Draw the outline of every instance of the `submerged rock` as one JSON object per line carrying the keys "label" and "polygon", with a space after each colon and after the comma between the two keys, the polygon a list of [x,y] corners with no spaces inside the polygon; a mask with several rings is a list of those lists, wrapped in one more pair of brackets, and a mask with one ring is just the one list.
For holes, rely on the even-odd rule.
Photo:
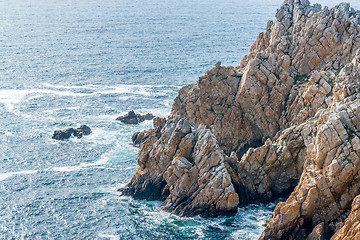
{"label": "submerged rock", "polygon": [[341,239],[344,235],[356,240],[359,221],[353,216],[358,213],[355,202],[347,223],[343,223],[347,216],[354,198],[360,194],[360,13],[344,3],[330,9],[317,4],[312,5],[306,0],[285,0],[276,15],[276,21],[269,21],[265,32],[260,34],[247,55],[237,67],[223,67],[219,62],[194,84],[182,88],[176,98],[169,118],[160,131],[150,130],[134,135],[134,142],[140,146],[138,161],[140,167],[123,192],[136,198],[152,200],[163,200],[162,209],[184,216],[202,215],[215,216],[235,213],[238,206],[244,206],[251,203],[268,202],[280,197],[286,197],[286,201],[278,204],[260,239],[327,239],[336,232],[334,239]]}
{"label": "submerged rock", "polygon": [[71,137],[75,131],[73,128],[68,128],[70,129],[62,130],[55,130],[53,134],[52,139],[58,140],[62,140],[67,139]]}
{"label": "submerged rock", "polygon": [[154,118],[155,116],[149,113],[144,115],[139,114],[135,114],[135,112],[133,111],[129,111],[126,115],[116,118],[116,120],[120,121],[126,124],[137,124],[142,122],[146,120],[150,120]]}
{"label": "submerged rock", "polygon": [[52,139],[59,140],[64,140],[70,138],[72,135],[78,138],[82,138],[83,136],[88,135],[91,133],[91,128],[85,125],[81,125],[80,127],[76,129],[72,128],[69,128],[65,130],[58,130],[54,131],[52,138]]}
{"label": "submerged rock", "polygon": [[79,128],[75,129],[74,136],[78,137],[76,138],[81,138],[83,136],[90,135],[91,131],[90,127],[89,127],[85,125],[81,125]]}

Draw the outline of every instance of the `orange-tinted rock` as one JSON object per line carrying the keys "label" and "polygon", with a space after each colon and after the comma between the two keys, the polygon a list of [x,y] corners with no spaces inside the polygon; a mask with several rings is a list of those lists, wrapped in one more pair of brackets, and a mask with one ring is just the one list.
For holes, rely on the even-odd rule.
{"label": "orange-tinted rock", "polygon": [[331,239],[332,240],[355,240],[360,239],[360,195],[359,194],[353,201],[351,208],[351,212],[346,221],[343,227],[338,231],[335,234]]}
{"label": "orange-tinted rock", "polygon": [[142,143],[138,158],[140,167],[133,177],[131,181],[125,188],[121,190],[124,194],[130,195],[140,199],[157,200],[164,200],[161,206],[161,208],[179,215],[191,216],[196,215],[209,216],[214,217],[220,215],[228,215],[235,214],[237,210],[239,199],[231,181],[231,178],[224,165],[226,157],[218,145],[216,140],[210,131],[201,126],[196,131],[190,122],[185,119],[174,118],[168,121],[162,129],[159,137],[154,134],[149,137]]}

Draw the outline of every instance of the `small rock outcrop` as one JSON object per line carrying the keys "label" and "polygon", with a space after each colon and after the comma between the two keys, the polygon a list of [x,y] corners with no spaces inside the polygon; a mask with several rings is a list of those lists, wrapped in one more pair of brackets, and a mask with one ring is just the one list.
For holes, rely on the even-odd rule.
{"label": "small rock outcrop", "polygon": [[76,129],[72,128],[69,128],[65,130],[58,130],[54,131],[52,138],[52,139],[59,140],[64,140],[69,138],[72,136],[74,136],[78,138],[82,138],[83,136],[88,135],[91,133],[91,128],[85,125],[81,125],[80,127]]}
{"label": "small rock outcrop", "polygon": [[149,137],[142,143],[138,158],[139,169],[133,177],[130,183],[125,188],[121,190],[123,194],[132,196],[137,199],[158,200],[164,201],[161,206],[161,208],[181,216],[192,216],[197,215],[214,217],[221,215],[230,215],[236,213],[239,200],[225,166],[225,160],[226,156],[220,148],[211,132],[202,126],[195,130],[192,124],[186,119],[174,118],[166,122],[161,131],[159,136],[153,135]]}
{"label": "small rock outcrop", "polygon": [[251,203],[268,202],[283,196],[287,201],[278,203],[260,239],[328,239],[332,236],[336,239],[357,239],[359,221],[356,217],[360,192],[360,11],[356,11],[344,2],[331,9],[316,4],[311,6],[308,0],[285,0],[277,12],[275,21],[269,21],[265,32],[260,34],[238,67],[223,67],[219,62],[194,84],[182,88],[175,99],[170,116],[155,128],[134,135],[133,142],[141,147],[138,157],[139,168],[123,192],[136,198],[152,200],[163,200],[162,209],[187,217],[199,214],[205,216],[215,216],[235,213],[238,206],[244,206]]}
{"label": "small rock outcrop", "polygon": [[120,121],[126,124],[137,124],[142,122],[146,120],[152,120],[155,116],[149,113],[144,115],[139,114],[135,114],[135,112],[133,111],[129,111],[126,115],[116,118],[116,120]]}

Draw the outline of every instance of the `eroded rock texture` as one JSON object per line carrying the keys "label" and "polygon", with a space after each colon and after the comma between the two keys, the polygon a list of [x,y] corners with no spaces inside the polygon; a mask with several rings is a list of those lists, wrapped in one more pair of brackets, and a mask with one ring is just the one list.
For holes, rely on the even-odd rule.
{"label": "eroded rock texture", "polygon": [[230,176],[225,167],[225,160],[226,156],[219,147],[212,133],[203,126],[199,126],[196,130],[189,121],[183,118],[173,118],[166,123],[158,136],[154,134],[146,139],[141,145],[138,160],[140,167],[126,188],[122,190],[124,194],[130,194],[136,198],[152,200],[164,200],[161,207],[166,210],[182,216],[189,216],[198,215],[214,217],[220,215],[236,214],[239,201],[238,196],[231,181]]}
{"label": "eroded rock texture", "polygon": [[358,195],[354,200],[352,204],[351,211],[351,212],[344,225],[331,239],[332,240],[353,240],[360,239],[360,195]]}
{"label": "eroded rock texture", "polygon": [[[309,233],[313,227],[321,223],[330,224],[347,211],[350,207],[352,201],[360,192],[360,180],[359,176],[360,162],[359,153],[360,155],[360,140],[358,137],[360,122],[360,102],[356,99],[350,100],[345,103],[341,102],[335,104],[333,108],[320,111],[309,121],[293,129],[292,131],[298,131],[304,140],[305,148],[305,152],[303,160],[303,171],[298,184],[286,202],[278,204],[274,212],[273,218],[269,221],[263,234],[262,239],[294,239],[302,232]],[[338,229],[334,228],[329,230],[335,232]]]}
{"label": "eroded rock texture", "polygon": [[[360,12],[354,10],[347,4],[341,4],[331,9],[316,4],[312,5],[306,0],[286,0],[276,14],[276,21],[268,23],[266,33],[261,33],[238,67],[223,67],[219,62],[194,84],[182,88],[175,100],[169,119],[162,126],[135,136],[140,136],[139,169],[123,192],[139,198],[164,200],[161,208],[180,215],[195,215],[214,216],[235,213],[237,207],[251,203],[268,202],[280,197],[287,197],[286,201],[278,204],[260,239],[326,239],[335,234],[357,236],[351,233],[358,228],[346,227],[344,221],[348,215],[354,198],[360,194],[360,100]],[[353,207],[352,217],[357,209]]]}

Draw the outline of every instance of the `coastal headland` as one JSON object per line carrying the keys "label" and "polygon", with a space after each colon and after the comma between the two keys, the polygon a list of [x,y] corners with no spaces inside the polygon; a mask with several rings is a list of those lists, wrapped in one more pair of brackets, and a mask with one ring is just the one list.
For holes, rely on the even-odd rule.
{"label": "coastal headland", "polygon": [[154,128],[135,135],[140,149],[138,160],[139,168],[127,186],[121,190],[123,194],[130,195],[137,199],[158,200],[164,201],[160,208],[181,216],[199,215],[209,217],[235,214],[238,207],[254,203],[267,203],[282,197],[287,201],[278,203],[271,218],[267,223],[261,239],[356,239],[360,237],[358,212],[360,192],[360,18],[360,11],[353,10],[348,3],[342,3],[330,9],[316,4],[312,5],[306,0],[285,0],[277,12],[275,21],[269,21],[265,32],[259,34],[250,51],[237,67],[225,67],[218,63],[194,84],[183,87],[175,99],[170,116],[166,119],[154,118]]}

